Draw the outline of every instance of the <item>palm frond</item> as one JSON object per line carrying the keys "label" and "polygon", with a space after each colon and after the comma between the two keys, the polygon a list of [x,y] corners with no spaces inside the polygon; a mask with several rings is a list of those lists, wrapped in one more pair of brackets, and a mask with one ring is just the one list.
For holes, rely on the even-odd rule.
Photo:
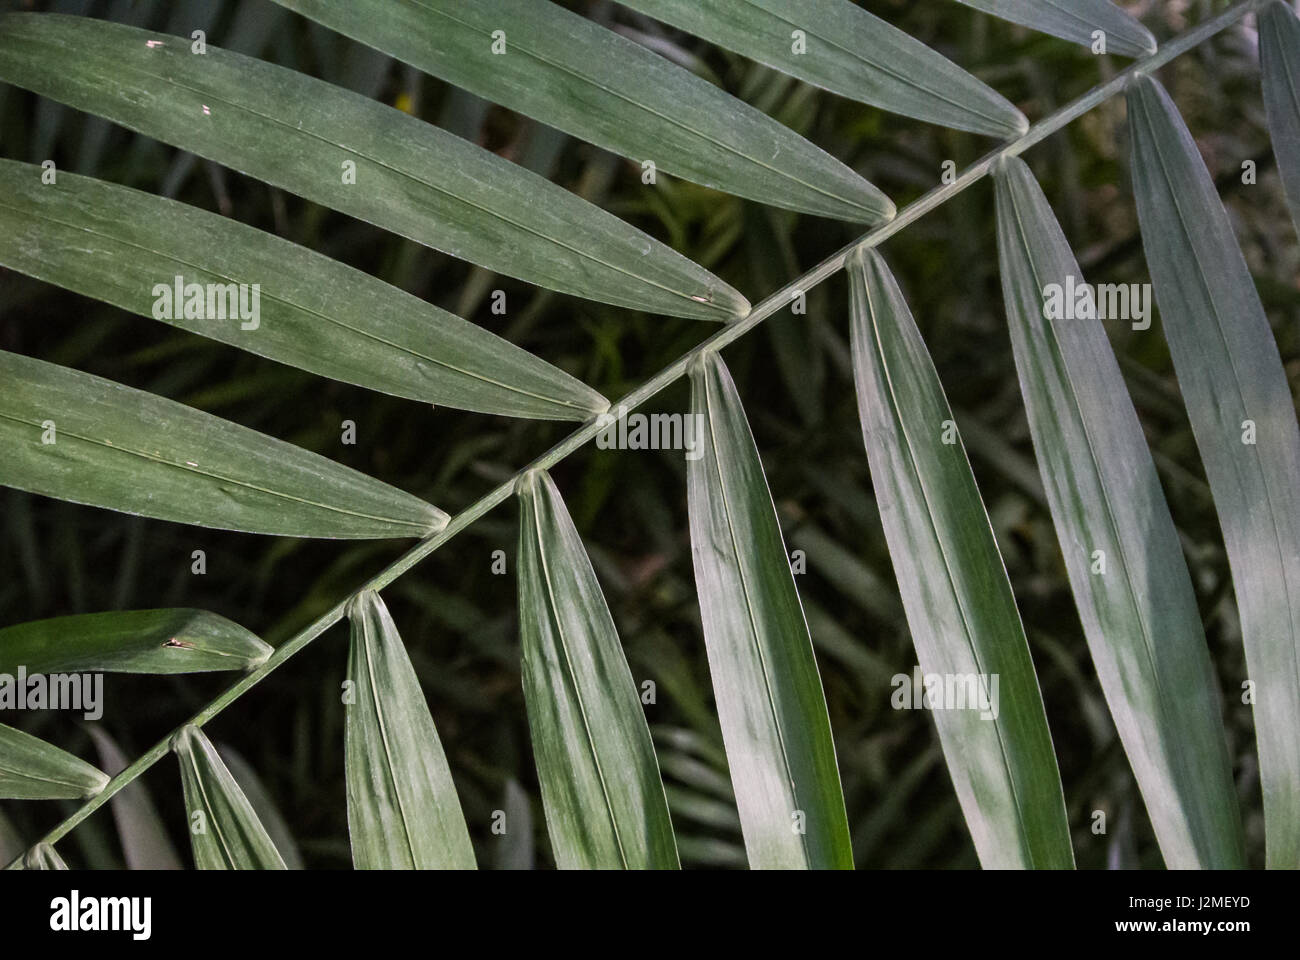
{"label": "palm frond", "polygon": [[[1068,604],[1066,590],[1013,586],[938,371],[879,245],[987,175],[994,176],[1001,278],[1015,366],[1037,463],[988,423],[971,422],[969,445],[1038,510],[1039,559],[1063,567],[1100,685],[1168,867],[1227,868],[1253,861],[1259,821],[1239,808],[1217,679],[1190,569],[1156,470],[1188,469],[1150,448],[1104,328],[1094,314],[1059,323],[1044,310],[1051,288],[1084,285],[1078,261],[1022,153],[1112,97],[1127,91],[1132,174],[1144,244],[1179,385],[1222,527],[1241,621],[1262,780],[1268,866],[1300,865],[1300,430],[1280,353],[1243,254],[1195,142],[1153,72],[1259,9],[1264,101],[1293,215],[1300,195],[1300,23],[1286,3],[1246,0],[1165,43],[1108,0],[962,0],[968,7],[1103,52],[1143,59],[1030,126],[1017,106],[947,57],[848,0],[622,0],[585,17],[549,0],[279,0],[219,18],[177,6],[168,30],[227,28],[228,49],[136,27],[164,17],[116,3],[117,23],[65,15],[91,6],[0,16],[0,80],[36,93],[28,164],[0,158],[0,266],[178,328],[124,362],[141,366],[201,347],[207,353],[151,379],[152,393],[75,370],[101,344],[103,326],[78,322],[57,363],[0,351],[0,484],[58,499],[203,527],[298,538],[419,539],[381,567],[382,542],[340,553],[325,575],[367,577],[336,603],[311,593],[259,633],[202,609],[131,610],[126,586],[92,605],[72,583],[73,609],[105,609],[0,628],[0,672],[239,673],[222,692],[132,763],[103,729],[89,731],[107,773],[30,734],[0,725],[0,796],[82,801],[23,855],[1,819],[10,868],[66,869],[53,845],[110,802],[128,865],[174,867],[179,861],[139,776],[171,751],[178,757],[195,865],[205,869],[285,869],[347,846],[304,833],[301,849],[254,767],[203,733],[219,714],[334,624],[351,621],[344,703],[322,703],[323,728],[341,728],[350,853],[355,868],[476,868],[475,821],[493,801],[491,864],[522,869],[549,855],[560,868],[850,868],[858,862],[925,861],[963,816],[982,866],[1072,868],[1075,851],[1043,693],[1014,593]],[[551,291],[631,311],[725,323],[620,400],[618,418],[689,376],[685,489],[702,646],[686,584],[665,576],[662,601],[685,607],[687,640],[643,623],[625,655],[602,581],[633,597],[643,585],[587,547],[578,531],[622,481],[601,462],[566,504],[547,472],[609,427],[610,401],[578,379],[569,347],[552,364],[510,341],[533,343]],[[409,401],[520,419],[580,421],[575,430],[515,471],[497,434],[473,432],[450,457],[405,470],[454,503],[467,473],[494,486],[453,515],[374,477],[198,409],[246,397],[236,376],[182,405],[159,395],[197,382],[217,354],[190,333],[316,376],[333,395],[361,386],[388,412]],[[548,843],[535,850],[534,808],[521,771],[444,747],[413,663],[379,592],[512,497],[518,500],[518,651],[508,642],[516,614],[490,615],[446,583],[401,584],[429,622],[461,629],[509,676],[519,670]],[[800,317],[773,334],[780,373],[814,449],[835,436],[826,389],[832,374],[853,378],[876,506],[863,494],[861,453],[833,476],[782,463],[834,507],[816,516],[782,494],[780,519],[741,397],[719,352],[784,311]],[[807,109],[824,91],[918,120],[1009,140],[959,173],[916,171],[910,149],[863,163],[926,192],[902,211],[857,171],[811,142],[829,129],[856,165],[880,117],[837,99],[853,120],[830,127]],[[306,245],[331,209],[393,234],[383,255],[358,255],[354,239],[322,245],[394,283],[280,237],[173,200],[201,168],[226,212],[231,170],[269,184],[277,232],[289,233],[285,190],[307,201]],[[500,336],[405,291],[435,286],[414,275],[434,257],[405,239],[470,263],[455,312],[473,319],[500,273],[544,290]],[[799,272],[795,212],[874,226],[754,306],[715,274]],[[933,709],[939,744],[921,743],[851,834],[845,801],[879,787],[885,704]],[[581,302],[567,328],[597,342],[583,378],[622,386],[628,332],[660,335],[648,321]],[[830,603],[845,599],[873,626],[907,624],[919,666],[891,678],[894,653],[860,641]],[[808,292],[844,268],[849,276],[851,343],[806,309]],[[123,165],[156,176],[160,197],[84,175],[106,167],[117,124],[131,131]],[[916,815],[902,854],[883,850],[943,756],[955,790]],[[1029,636],[1078,689],[1091,683],[1076,646],[1038,627]],[[632,500],[630,509],[654,529],[656,561],[685,547],[666,527],[671,506]],[[617,173],[641,184],[606,206],[668,236],[665,243],[593,203]],[[21,494],[10,526],[25,560],[44,549]],[[1132,798],[1121,803],[1110,862],[1133,862]],[[422,121],[423,73],[448,82],[439,128]],[[1097,744],[1113,737],[1102,702],[1086,689],[1080,699]],[[832,535],[836,516],[885,535],[879,548]],[[633,162],[572,145],[593,161],[572,178],[569,135]],[[256,316],[231,315],[244,286],[266,295]],[[1176,390],[1149,371],[1167,415],[1182,418]],[[752,207],[657,177],[660,173],[765,204]],[[89,866],[113,862],[114,846],[80,844]],[[438,678],[440,704],[470,703],[456,683]],[[276,29],[301,27],[302,44],[269,45]],[[806,550],[821,581],[800,598]],[[267,570],[303,543],[269,544]],[[875,572],[887,549],[899,589]],[[320,78],[258,58],[315,66]],[[931,130],[958,151],[970,137]],[[72,174],[44,158],[72,153]],[[1008,76],[984,59],[980,77]]]}

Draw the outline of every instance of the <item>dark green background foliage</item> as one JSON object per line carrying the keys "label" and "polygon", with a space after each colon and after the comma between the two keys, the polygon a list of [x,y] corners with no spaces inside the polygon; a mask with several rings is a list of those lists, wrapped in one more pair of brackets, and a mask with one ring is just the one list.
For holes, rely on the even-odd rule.
{"label": "dark green background foliage", "polygon": [[[915,663],[870,485],[849,368],[847,279],[840,274],[811,294],[806,318],[784,311],[725,352],[748,410],[790,548],[806,551],[808,572],[799,578],[825,686],[859,867],[975,867],[975,856],[927,714],[890,709],[890,677]],[[954,407],[1019,602],[1046,702],[1080,867],[1160,865],[1160,856],[1085,646],[1031,450],[998,284],[992,182],[983,182],[884,243]],[[0,347],[99,374],[183,402],[329,456],[455,512],[512,474],[572,428],[426,407],[309,375],[0,269]],[[0,156],[88,174],[214,210],[316,249],[475,321],[616,399],[713,332],[708,325],[605,307],[500,278],[138,135],[6,86],[0,89]],[[204,27],[209,42],[265,58],[411,110],[542,174],[668,242],[757,302],[862,232],[851,225],[798,217],[664,177],[643,186],[639,167],[457,91],[263,1],[44,0],[7,6],[84,14],[182,34]],[[407,545],[271,539],[150,521],[0,490],[0,624],[106,609],[182,606],[212,609],[279,643],[360,585]],[[744,864],[711,696],[687,541],[685,464],[680,453],[600,451],[590,444],[553,471],[598,571],[638,682],[655,680],[659,699],[648,707],[685,865]],[[536,863],[550,865],[520,686],[516,614],[516,505],[509,501],[385,592],[436,719],[482,867],[519,853],[521,837],[494,838],[488,826],[513,778],[533,803]],[[1299,256],[1265,134],[1255,51],[1248,31],[1231,30],[1162,72],[1221,187],[1292,379],[1300,372]],[[212,740],[234,746],[260,774],[312,867],[349,865],[342,748],[347,625],[339,625],[207,726]],[[1263,864],[1263,836],[1250,709],[1240,704],[1245,668],[1221,535],[1162,336],[1107,324],[1182,534],[1219,676],[1252,866]],[[829,95],[599,1],[566,5],[669,43],[690,67],[810,138],[905,204],[936,184],[945,159],[963,167],[993,146],[986,138],[934,128]],[[1027,155],[1092,283],[1148,281],[1124,164],[1124,98],[1114,98]],[[942,1],[872,0],[864,5],[977,74],[1037,120],[1123,65]],[[230,676],[107,676],[104,724],[133,758],[230,684]],[[101,810],[60,849],[72,866],[120,865],[111,815]],[[1226,6],[1226,2],[1125,2],[1162,39]],[[29,714],[4,719],[93,761],[90,739],[64,714]],[[183,850],[184,814],[175,763],[165,760],[143,778]],[[30,843],[76,805],[8,803],[0,811]],[[655,400],[650,411],[685,411],[688,385],[682,380]],[[1244,160],[1259,163],[1259,185],[1241,185]],[[1092,810],[1107,811],[1108,835],[1090,833]],[[493,289],[507,291],[508,315],[490,313]],[[340,444],[341,420],[356,421],[357,445]],[[207,575],[190,574],[193,550],[207,551]],[[508,575],[490,573],[495,549],[507,553]]]}

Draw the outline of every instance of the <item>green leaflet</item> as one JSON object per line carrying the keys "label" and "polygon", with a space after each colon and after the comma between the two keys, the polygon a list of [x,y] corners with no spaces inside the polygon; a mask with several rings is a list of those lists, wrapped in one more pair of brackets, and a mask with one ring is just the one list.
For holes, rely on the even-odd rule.
{"label": "green leaflet", "polygon": [[0,630],[0,673],[13,673],[22,665],[28,673],[120,672],[125,673],[166,674],[248,669],[263,662],[273,649],[241,626],[215,614],[193,609],[132,610],[66,616],[24,623]]}
{"label": "green leaflet", "polygon": [[652,160],[662,172],[771,205],[829,217],[875,224],[892,218],[895,207],[880,191],[828,154],[764,114],[638,44],[546,0],[494,0],[490,3],[438,0],[276,0],[287,7],[451,83],[642,164]]}
{"label": "green leaflet", "polygon": [[[127,868],[132,870],[143,869],[174,870],[182,869],[182,864],[168,836],[166,828],[155,807],[144,783],[138,779],[119,789],[109,800]],[[128,760],[117,744],[100,725],[87,725],[87,731],[95,743],[103,770],[110,776],[115,776],[128,766]]]}
{"label": "green leaflet", "polygon": [[371,590],[358,596],[350,610],[351,640],[347,671],[349,683],[345,725],[347,806],[354,866],[358,869],[476,869],[475,857],[450,771],[431,715],[401,639],[382,599]]}
{"label": "green leaflet", "polygon": [[[486,413],[535,418],[582,420],[607,408],[608,402],[576,379],[489,332],[357,270],[278,237],[188,205],[94,179],[58,172],[56,184],[43,184],[41,167],[0,160],[0,264],[138,313],[310,372],[402,397]],[[203,293],[209,283],[236,294],[229,301],[214,293],[211,308],[184,315],[189,296],[176,296],[177,276]],[[257,315],[237,313],[239,290],[224,285],[247,285],[246,306],[257,305]]]}
{"label": "green leaflet", "polygon": [[650,312],[724,321],[748,312],[744,298],[704,270],[644,234],[550,182],[479,147],[376,101],[291,70],[207,45],[204,56],[191,53],[191,40],[96,20],[50,14],[13,14],[0,16],[0,78],[162,140],[362,220],[495,271],[562,292]]}
{"label": "green leaflet", "polygon": [[0,484],[66,500],[195,525],[286,536],[338,538],[422,537],[444,527],[448,518],[440,510],[404,492],[303,449],[161,397],[64,367],[0,350],[0,449]]}
{"label": "green leaflet", "polygon": [[688,499],[693,562],[711,676],[749,863],[752,868],[849,868],[853,866],[848,826],[827,709],[809,634],[758,452],[729,372],[718,355],[706,351],[691,369],[693,419],[706,434],[697,439],[703,455],[688,463]]}
{"label": "green leaflet", "polygon": [[242,791],[203,732],[193,725],[186,725],[171,741],[180,765],[187,817],[195,864],[198,869],[286,869],[285,864]]}
{"label": "green leaflet", "polygon": [[1134,188],[1145,251],[1178,381],[1217,508],[1237,597],[1249,677],[1255,686],[1254,712],[1265,813],[1268,866],[1300,868],[1300,483],[1300,429],[1279,352],[1248,268],[1196,144],[1163,87],[1147,76],[1131,81],[1127,91]]}
{"label": "green leaflet", "polygon": [[1073,861],[1062,788],[1034,666],[1004,566],[962,444],[955,437],[952,415],[931,360],[895,280],[878,252],[857,251],[849,262],[852,297],[852,349],[860,415],[876,498],[921,669],[927,674],[977,679],[987,710],[971,695],[962,706],[951,702],[933,713],[947,764],[980,861],[985,868],[1070,868]]}
{"label": "green leaflet", "polygon": [[518,579],[523,685],[542,800],[556,863],[561,869],[678,868],[679,859],[660,773],[640,698],[591,563],[557,489],[544,470],[527,473],[518,486],[521,512]]}
{"label": "green leaflet", "polygon": [[[1187,564],[1142,429],[1099,319],[1044,320],[1044,297],[1049,285],[1083,284],[1083,274],[1038,184],[1023,161],[1011,157],[997,173],[998,234],[1003,287],[1017,367],[1045,489],[1073,591],[1096,668],[1166,862],[1171,869],[1244,867],[1244,841],[1222,721],[1222,706]],[[1094,572],[1100,550],[1105,573]]]}
{"label": "green leaflet", "polygon": [[22,859],[15,869],[36,870],[68,870],[67,865],[51,845],[44,843],[39,843],[30,850]]}
{"label": "green leaflet", "polygon": [[1292,8],[1280,0],[1276,0],[1264,7],[1258,17],[1258,22],[1263,93],[1272,143],[1294,224],[1300,229],[1300,21]]}
{"label": "green leaflet", "polygon": [[0,723],[0,799],[81,799],[94,796],[102,790],[109,779],[104,773],[73,755],[40,739],[9,726]]}
{"label": "green leaflet", "polygon": [[[1028,129],[1027,120],[1009,101],[940,54],[848,0],[618,0],[624,5],[822,88],[903,115],[949,127],[1010,139]],[[794,30],[803,30],[806,49],[795,53]]]}
{"label": "green leaflet", "polygon": [[1094,43],[1093,32],[1100,29],[1106,34],[1107,52],[1132,57],[1144,57],[1158,50],[1154,37],[1142,24],[1107,0],[959,0],[967,5],[1006,20],[1089,47]]}

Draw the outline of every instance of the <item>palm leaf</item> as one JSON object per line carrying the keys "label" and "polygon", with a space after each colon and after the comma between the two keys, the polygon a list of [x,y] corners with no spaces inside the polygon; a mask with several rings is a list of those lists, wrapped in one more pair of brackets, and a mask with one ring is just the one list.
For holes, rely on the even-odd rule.
{"label": "palm leaf", "polygon": [[213,613],[189,608],[134,611],[119,611],[58,617],[20,624],[0,630],[0,673],[12,673],[21,665],[30,673],[120,672],[124,673],[167,674],[248,669],[265,661],[273,649],[243,627]]}
{"label": "palm leaf", "polygon": [[1300,23],[1294,10],[1281,0],[1275,0],[1263,8],[1258,19],[1263,94],[1272,144],[1294,224],[1300,229]]}
{"label": "palm leaf", "polygon": [[0,723],[0,799],[80,799],[97,795],[110,780],[104,773],[73,755],[38,738],[9,726]]}
{"label": "palm leaf", "polygon": [[693,561],[710,671],[749,863],[752,868],[851,868],[853,864],[846,814],[826,704],[807,627],[759,455],[731,376],[716,353],[706,352],[691,369],[692,414],[705,434],[699,438],[702,456],[688,462],[688,498]]}
{"label": "palm leaf", "polygon": [[977,679],[990,710],[948,703],[934,713],[936,725],[956,791],[982,865],[987,868],[1066,868],[1074,866],[1061,783],[1027,641],[1003,563],[961,442],[943,442],[944,427],[951,429],[952,415],[931,360],[898,286],[879,254],[868,249],[855,254],[849,264],[852,298],[852,351],[860,414],[876,497],[919,662],[926,674]]}
{"label": "palm leaf", "polygon": [[[1023,161],[1011,157],[997,173],[998,232],[1003,284],[1016,362],[1043,481],[1079,612],[1097,671],[1166,862],[1171,869],[1244,867],[1244,842],[1221,716],[1221,702],[1187,565],[1140,424],[1100,321],[1081,317],[1054,323],[1044,319],[1044,292],[1052,285],[1083,284],[1083,274],[1038,184]],[[1093,569],[1097,550],[1101,550],[1104,573]]]}
{"label": "palm leaf", "polygon": [[[635,161],[653,161],[660,171],[760,202],[814,214],[870,223],[891,219],[895,207],[882,193],[834,158],[755,109],[638,44],[546,0],[495,0],[491,4],[444,0],[276,0],[283,5],[444,80]],[[505,52],[494,56],[492,46],[499,38]]]}
{"label": "palm leaf", "polygon": [[[903,115],[946,126],[1007,139],[1025,132],[1029,122],[1010,102],[940,54],[847,0],[618,0],[621,4],[829,91]],[[806,50],[794,53],[794,30],[803,31]]]}
{"label": "palm leaf", "polygon": [[660,773],[640,699],[595,573],[557,489],[546,472],[531,472],[520,483],[519,598],[523,683],[545,815],[557,865],[562,869],[601,868],[678,868],[679,862]]}
{"label": "palm leaf", "polygon": [[1218,511],[1235,587],[1247,664],[1255,690],[1254,712],[1265,813],[1268,864],[1273,867],[1300,867],[1300,483],[1300,428],[1278,349],[1248,268],[1209,173],[1176,107],[1156,80],[1138,76],[1127,90],[1134,186],[1145,251],[1178,381]]}
{"label": "palm leaf", "polygon": [[196,868],[203,870],[226,869],[286,869],[284,862],[244,794],[223,763],[214,747],[198,727],[187,725],[173,737],[172,746],[180,765],[188,824]]}
{"label": "palm leaf", "polygon": [[[487,413],[536,418],[581,420],[607,409],[607,401],[575,379],[487,331],[363,273],[280,238],[187,205],[85,177],[59,172],[56,184],[42,185],[40,167],[0,160],[0,264],[129,310],[313,373],[403,397]],[[188,318],[174,278],[189,284],[258,286],[258,315],[255,324],[245,322],[219,298],[213,298],[214,314]],[[165,294],[173,317],[159,314],[160,294]]]}
{"label": "palm leaf", "polygon": [[347,674],[353,699],[347,702],[345,735],[348,817],[354,865],[358,869],[475,869],[475,858],[445,755],[417,678],[388,610],[377,594],[369,590],[356,599],[350,611],[351,639]]}
{"label": "palm leaf", "polygon": [[0,445],[7,451],[0,463],[0,484],[66,500],[195,525],[290,536],[365,538],[424,536],[446,525],[446,514],[415,497],[310,452],[167,399],[71,369],[0,350],[0,379],[7,384],[0,396]]}
{"label": "palm leaf", "polygon": [[[0,78],[97,115],[460,258],[550,289],[651,312],[722,321],[749,311],[743,297],[699,267],[647,236],[541,177],[395,109],[289,69],[212,47],[202,57],[190,53],[190,40],[101,21],[50,14],[13,14],[0,16]],[[355,164],[355,184],[344,182],[346,163]]]}
{"label": "palm leaf", "polygon": [[1094,32],[1099,30],[1106,34],[1107,51],[1131,57],[1143,57],[1156,52],[1157,44],[1150,32],[1128,14],[1107,0],[959,0],[968,6],[1035,30],[1091,47],[1094,42]]}

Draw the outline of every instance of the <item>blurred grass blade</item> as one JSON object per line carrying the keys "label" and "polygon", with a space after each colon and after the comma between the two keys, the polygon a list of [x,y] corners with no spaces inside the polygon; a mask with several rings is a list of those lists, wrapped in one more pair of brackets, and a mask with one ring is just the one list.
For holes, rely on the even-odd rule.
{"label": "blurred grass blade", "polygon": [[221,760],[215,749],[199,728],[187,724],[171,741],[180,765],[189,833],[196,867],[201,870],[230,869],[286,869],[285,863],[273,844],[246,797]]}
{"label": "blurred grass blade", "polygon": [[[1081,286],[1085,280],[1065,237],[1028,166],[1011,157],[997,173],[998,234],[1003,286],[1016,362],[1040,468],[1070,582],[1100,681],[1142,794],[1167,866],[1172,869],[1244,867],[1244,841],[1222,720],[1222,706],[1187,564],[1142,429],[1100,320],[1084,317],[1055,322],[1043,318],[1048,287]],[[1097,572],[1097,550],[1106,567]]]}
{"label": "blurred grass blade", "polygon": [[498,870],[533,870],[535,866],[535,855],[533,829],[533,816],[529,796],[512,776],[506,781],[501,809],[505,816],[505,831],[496,841],[498,845],[493,867]]}
{"label": "blurred grass blade", "polygon": [[348,819],[354,866],[358,869],[476,869],[475,857],[450,771],[431,715],[400,636],[380,596],[368,590],[356,598],[350,611],[351,641],[347,672],[348,679],[345,734]]}
{"label": "blurred grass blade", "polygon": [[0,484],[69,501],[201,526],[288,536],[338,538],[423,537],[443,527],[448,519],[442,511],[404,492],[313,453],[167,399],[85,373],[0,350],[0,448]]}
{"label": "blurred grass blade", "polygon": [[22,665],[28,674],[40,673],[111,672],[151,674],[170,674],[249,669],[265,661],[273,649],[243,627],[211,612],[192,609],[162,609],[158,610],[121,611],[65,616],[20,624],[0,630],[0,673],[13,673]]}
{"label": "blurred grass blade", "polygon": [[17,829],[9,818],[0,809],[0,864],[10,865],[15,858],[21,859],[21,855],[26,851],[27,846]]}
{"label": "blurred grass blade", "polygon": [[109,778],[99,770],[75,756],[38,738],[0,723],[0,799],[80,799],[92,797],[103,789]]}
{"label": "blurred grass blade", "polygon": [[519,598],[523,685],[543,806],[557,866],[563,869],[676,869],[679,861],[660,772],[641,701],[594,570],[557,489],[545,471],[533,471],[520,481]]}
{"label": "blurred grass blade", "polygon": [[[1004,138],[1016,137],[1028,128],[1028,121],[1009,101],[940,54],[848,0],[703,0],[618,0],[624,5],[826,90],[896,113],[949,127]],[[806,49],[795,52],[795,43],[806,43]],[[796,39],[794,30],[803,30],[804,38]]]}
{"label": "blurred grass blade", "polygon": [[1227,215],[1195,143],[1164,88],[1150,77],[1137,77],[1127,90],[1134,187],[1146,256],[1178,381],[1217,508],[1236,593],[1249,676],[1254,686],[1254,713],[1265,812],[1267,864],[1279,868],[1300,868],[1300,432],[1288,382],[1269,323]]}
{"label": "blurred grass blade", "polygon": [[1144,57],[1157,51],[1157,43],[1151,33],[1139,22],[1108,0],[959,0],[967,5],[1006,20],[1089,47],[1094,45],[1094,31],[1101,30],[1106,34],[1106,52],[1131,57]]}
{"label": "blurred grass blade", "polygon": [[[116,791],[110,802],[127,869],[178,870],[184,868],[168,836],[166,828],[154,805],[145,785],[139,778]],[[104,772],[112,778],[128,766],[129,760],[109,734],[96,723],[86,728],[95,743]]]}
{"label": "blurred grass blade", "polygon": [[304,866],[299,849],[285,820],[275,805],[254,768],[237,752],[227,744],[216,744],[216,750],[249,802],[288,869],[301,870]]}
{"label": "blurred grass blade", "polygon": [[46,843],[39,843],[24,856],[18,869],[33,870],[69,870],[68,866],[51,845]]}
{"label": "blurred grass blade", "polygon": [[876,188],[828,154],[759,111],[642,46],[546,0],[496,0],[492,3],[432,0],[276,0],[287,7],[444,80],[639,163],[654,162],[658,171],[771,205],[841,219],[875,224],[893,217],[894,205]]}
{"label": "blurred grass blade", "polygon": [[[653,239],[558,186],[479,147],[388,106],[298,72],[207,45],[205,56],[191,54],[191,40],[96,20],[48,14],[13,13],[0,16],[0,79],[97,115],[457,257],[534,284],[586,298],[657,313],[724,321],[748,312],[744,298],[703,269]],[[391,22],[392,5],[372,16]],[[509,57],[487,57],[498,70]]]}
{"label": "blurred grass blade", "polygon": [[1272,144],[1294,224],[1300,231],[1300,20],[1290,6],[1280,0],[1275,0],[1263,9],[1258,19],[1263,94]]}
{"label": "blurred grass blade", "polygon": [[749,864],[753,868],[853,868],[849,832],[827,708],[809,634],[761,461],[732,378],[717,353],[705,352],[690,370],[693,421],[704,435],[697,438],[699,458],[688,461],[688,500],[693,561],[709,665]]}
{"label": "blurred grass blade", "polygon": [[[0,160],[0,264],[136,313],[323,376],[402,397],[486,413],[535,418],[581,420],[607,409],[607,402],[576,379],[489,332],[364,273],[278,237],[188,205],[94,179],[59,172],[55,185],[41,185],[41,167]],[[193,293],[177,294],[177,276],[204,291],[210,283],[234,296],[211,295],[197,316],[187,316]],[[243,314],[236,310],[239,295],[250,298],[255,287],[258,294]],[[247,294],[226,285],[247,285]]]}
{"label": "blurred grass blade", "polygon": [[952,414],[931,360],[895,280],[878,252],[857,251],[849,262],[852,297],[852,351],[861,420],[875,494],[921,671],[979,685],[979,692],[933,713],[951,776],[981,863],[985,868],[1070,868],[1073,860],[1061,782],[1039,688],[1024,631],[998,547],[962,444],[956,438],[944,443],[945,432],[954,430]]}

